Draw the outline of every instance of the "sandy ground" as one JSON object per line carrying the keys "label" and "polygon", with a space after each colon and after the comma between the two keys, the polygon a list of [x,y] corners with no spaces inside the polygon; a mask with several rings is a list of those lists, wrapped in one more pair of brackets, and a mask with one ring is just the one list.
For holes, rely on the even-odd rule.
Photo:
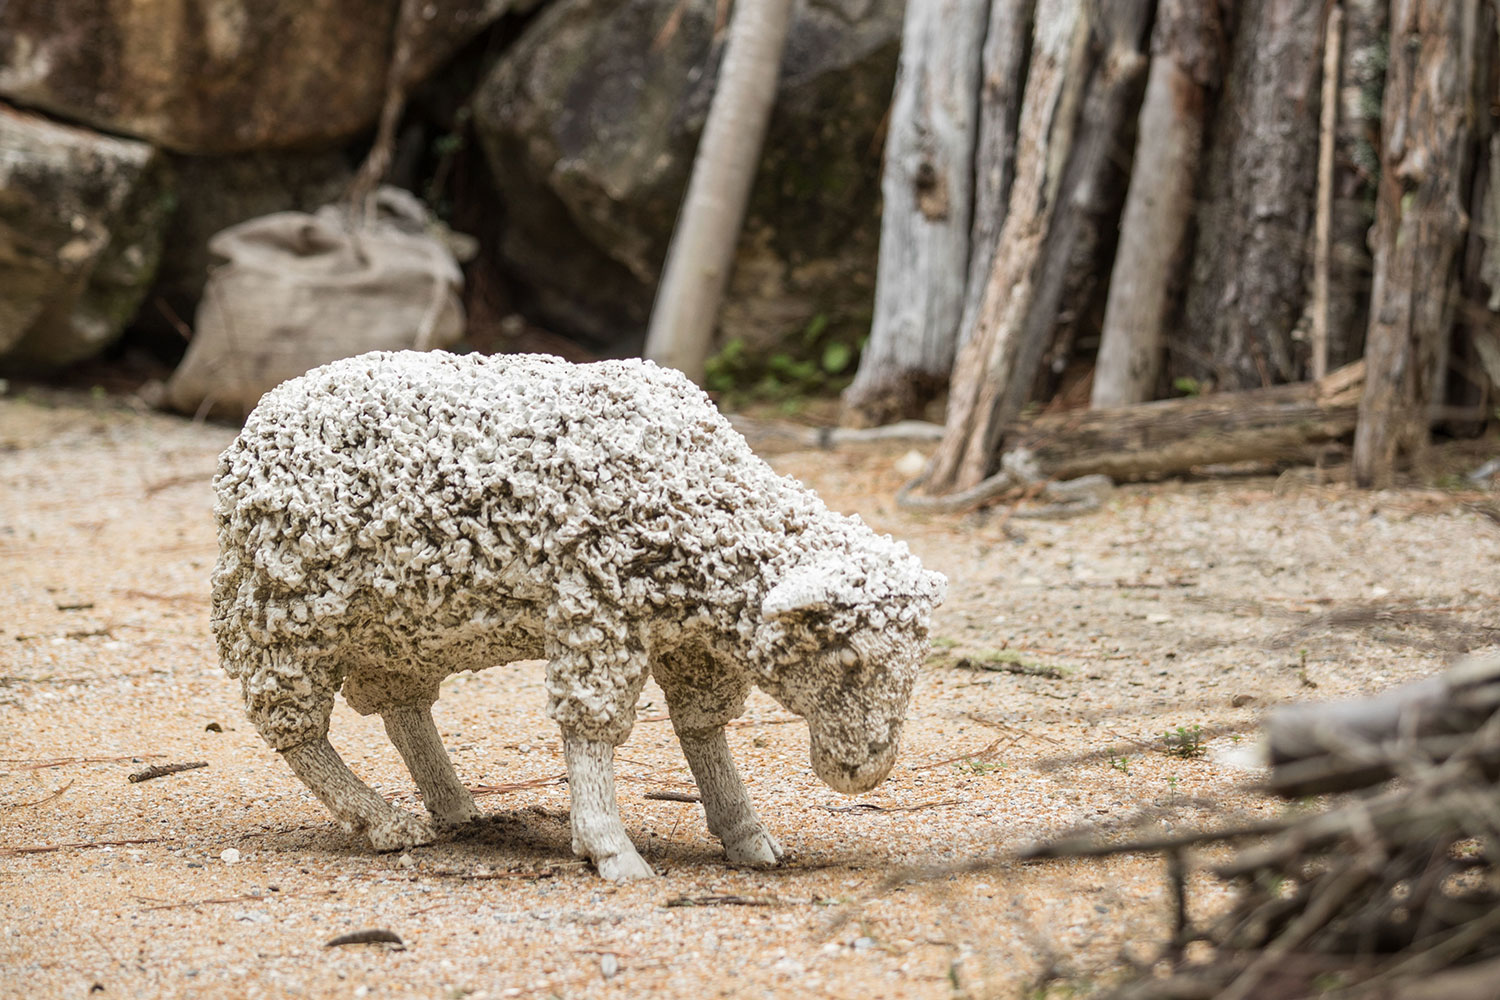
{"label": "sandy ground", "polygon": [[[560,739],[543,714],[540,663],[518,664],[449,680],[435,714],[462,778],[479,790],[488,818],[462,836],[400,855],[377,855],[341,832],[244,721],[235,685],[220,673],[208,629],[207,578],[215,555],[209,477],[233,431],[135,411],[118,400],[53,394],[0,400],[0,995],[7,997],[157,996],[500,997],[927,997],[1024,995],[1049,973],[1097,984],[1124,955],[1151,956],[1168,928],[1162,861],[1147,854],[1027,865],[1005,861],[1007,851],[1078,828],[1113,836],[1144,814],[1159,831],[1276,815],[1287,807],[1254,793],[1247,751],[1258,717],[1277,701],[1370,692],[1438,669],[1456,645],[1494,644],[1500,619],[1500,526],[1436,491],[1361,493],[1296,477],[1119,488],[1100,512],[1062,522],[906,516],[891,505],[902,449],[781,453],[772,464],[811,483],[829,502],[903,538],[952,584],[934,627],[934,656],[914,699],[903,758],[888,782],[850,800],[819,785],[806,763],[806,728],[760,694],[730,738],[763,816],[792,854],[779,871],[734,870],[723,863],[695,804],[647,797],[692,788],[655,691],[619,761],[627,828],[662,878],[613,887],[570,858]],[[333,741],[368,781],[407,807],[421,808],[379,724],[339,707]],[[1204,756],[1186,760],[1163,752],[1162,732],[1197,726],[1209,734]],[[1192,880],[1195,916],[1223,907],[1227,894],[1202,873]],[[325,947],[330,938],[365,929],[391,930],[405,943]],[[128,777],[150,766],[203,761],[207,766],[135,784]],[[964,667],[1002,651],[1023,674]],[[1412,608],[1431,610],[1426,628],[1407,620]]]}

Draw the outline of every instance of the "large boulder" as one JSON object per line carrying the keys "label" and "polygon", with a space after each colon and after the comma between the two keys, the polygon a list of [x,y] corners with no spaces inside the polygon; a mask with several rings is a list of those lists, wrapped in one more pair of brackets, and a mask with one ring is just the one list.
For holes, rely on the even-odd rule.
{"label": "large boulder", "polygon": [[156,270],[165,223],[172,207],[169,174],[158,152],[149,145],[58,124],[0,105],[0,302],[0,366],[15,370],[54,368],[89,357],[113,341],[136,310]]}
{"label": "large boulder", "polygon": [[[49,0],[45,2],[0,3],[0,98],[107,130],[145,138],[170,150],[206,154],[333,144],[375,121],[382,100],[399,2],[362,0],[133,0],[124,4],[95,0]],[[507,11],[530,9],[538,0],[424,0],[413,39],[409,78],[420,79],[448,58],[458,47]]]}
{"label": "large boulder", "polygon": [[[538,16],[482,83],[474,101],[476,126],[508,215],[500,253],[532,299],[521,304],[543,324],[629,349],[644,329],[723,53],[724,35],[715,35],[716,0],[624,0],[610,4],[560,0]],[[867,327],[878,238],[879,130],[893,87],[903,10],[902,0],[799,0],[788,38],[778,96],[720,326],[720,337],[768,344],[820,317],[817,326]]]}

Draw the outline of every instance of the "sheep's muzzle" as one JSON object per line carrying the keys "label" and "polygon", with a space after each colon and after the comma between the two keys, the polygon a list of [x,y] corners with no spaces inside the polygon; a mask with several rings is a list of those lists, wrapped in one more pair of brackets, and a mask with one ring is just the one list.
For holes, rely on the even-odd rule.
{"label": "sheep's muzzle", "polygon": [[818,778],[834,790],[844,794],[856,794],[868,791],[884,780],[892,769],[896,757],[900,724],[891,724],[887,738],[876,740],[840,737],[837,732],[810,725],[812,767]]}

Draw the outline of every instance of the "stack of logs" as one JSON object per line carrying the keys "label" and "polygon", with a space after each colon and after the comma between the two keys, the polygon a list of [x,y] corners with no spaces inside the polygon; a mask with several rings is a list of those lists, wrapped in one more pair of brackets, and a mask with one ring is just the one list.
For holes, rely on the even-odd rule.
{"label": "stack of logs", "polygon": [[[1165,957],[1171,972],[1163,978],[1161,966],[1111,995],[1116,1000],[1327,996],[1416,1000],[1488,1000],[1500,994],[1500,733],[1500,654],[1464,660],[1446,673],[1370,698],[1332,704],[1287,706],[1274,712],[1267,726],[1271,789],[1287,796],[1370,789],[1332,809],[1241,829],[1093,849],[1043,847],[1034,856],[1076,856],[1154,848],[1168,851],[1177,919]],[[1193,846],[1247,837],[1264,838],[1212,872],[1240,886],[1231,911],[1204,927],[1189,922],[1182,851]]]}

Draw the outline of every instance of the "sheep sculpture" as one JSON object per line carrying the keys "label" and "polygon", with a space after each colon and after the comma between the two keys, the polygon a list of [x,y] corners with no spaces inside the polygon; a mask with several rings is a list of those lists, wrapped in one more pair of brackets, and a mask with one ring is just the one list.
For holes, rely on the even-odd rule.
{"label": "sheep sculpture", "polygon": [[262,736],[347,830],[363,832],[376,850],[397,850],[433,839],[433,823],[391,805],[353,774],[326,738],[336,691],[360,714],[378,713],[439,826],[460,824],[479,815],[439,739],[430,711],[445,676],[522,659],[545,658],[549,716],[561,727],[570,794],[573,848],[609,880],[652,875],[624,832],[614,790],[613,751],[630,734],[639,693],[649,674],[659,684],[712,831],[735,864],[775,864],[783,850],[759,820],[728,751],[724,730],[755,684],[809,723],[812,767],[821,780],[842,793],[868,791],[888,774],[944,577],[924,569],[905,546],[825,507],[815,494],[760,461],[701,391],[679,373],[636,360],[574,365],[549,357],[376,352],[324,366],[267,392],[219,463],[215,484],[220,553],[213,575],[213,626],[224,669],[240,682],[248,713]]}

